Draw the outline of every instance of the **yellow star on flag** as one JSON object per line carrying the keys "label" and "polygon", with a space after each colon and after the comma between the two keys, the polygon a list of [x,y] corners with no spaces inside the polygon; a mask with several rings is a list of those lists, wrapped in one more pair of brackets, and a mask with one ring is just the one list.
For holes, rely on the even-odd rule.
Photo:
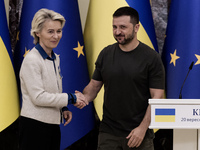
{"label": "yellow star on flag", "polygon": [[72,48],[78,52],[78,59],[81,54],[84,56],[83,49],[84,46],[81,46],[79,42],[78,43],[78,47],[74,48]]}
{"label": "yellow star on flag", "polygon": [[171,59],[170,64],[173,63],[175,67],[176,65],[176,60],[180,58],[180,57],[176,55],[176,49],[173,54],[171,53],[170,52]]}
{"label": "yellow star on flag", "polygon": [[24,57],[28,54],[30,50],[27,50],[26,46],[25,48],[25,52],[23,56]]}
{"label": "yellow star on flag", "polygon": [[197,62],[194,64],[196,65],[200,64],[200,55],[195,54],[196,58],[197,58]]}

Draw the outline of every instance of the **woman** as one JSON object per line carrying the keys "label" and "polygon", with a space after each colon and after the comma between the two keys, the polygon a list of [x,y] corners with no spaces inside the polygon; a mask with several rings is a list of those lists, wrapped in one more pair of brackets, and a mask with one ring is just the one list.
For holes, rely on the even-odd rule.
{"label": "woman", "polygon": [[20,71],[20,77],[22,96],[23,102],[21,111],[20,122],[20,150],[26,150],[30,149],[39,150],[60,150],[60,130],[59,126],[63,113],[63,116],[66,121],[64,125],[67,125],[71,121],[72,117],[72,113],[68,110],[66,106],[70,104],[76,104],[79,108],[83,108],[88,103],[80,92],[72,93],[62,93],[62,78],[60,68],[60,63],[59,56],[53,52],[53,48],[56,48],[62,36],[62,29],[65,23],[65,20],[63,16],[51,10],[45,9],[40,9],[35,15],[32,21],[32,25],[31,34],[34,38],[34,43],[36,45],[25,57],[22,64]]}

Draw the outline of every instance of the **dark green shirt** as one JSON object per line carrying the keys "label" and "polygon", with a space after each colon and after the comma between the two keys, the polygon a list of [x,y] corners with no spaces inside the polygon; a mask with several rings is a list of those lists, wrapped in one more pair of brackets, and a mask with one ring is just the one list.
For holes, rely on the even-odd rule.
{"label": "dark green shirt", "polygon": [[165,83],[164,85],[165,77],[164,68],[159,54],[155,51],[146,45],[140,42],[140,44],[133,50],[129,52],[125,52],[120,49],[118,44],[116,43],[105,48],[100,53],[96,62],[96,68],[93,75],[93,80],[103,81],[104,85],[104,96],[103,115],[103,119],[100,127],[100,131],[109,133],[118,136],[126,136],[136,127],[140,124],[146,112],[148,104],[148,99],[151,98],[149,88],[164,89]]}

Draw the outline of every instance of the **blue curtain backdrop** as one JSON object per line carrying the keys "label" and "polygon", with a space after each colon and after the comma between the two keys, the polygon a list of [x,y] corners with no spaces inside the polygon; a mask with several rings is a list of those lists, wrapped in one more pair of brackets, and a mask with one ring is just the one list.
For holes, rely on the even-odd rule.
{"label": "blue curtain backdrop", "polygon": [[175,99],[179,98],[179,95],[181,87],[189,69],[190,64],[194,61],[194,65],[192,70],[191,70],[185,83],[182,92],[182,99],[188,99],[192,98],[196,99],[200,98],[200,94],[199,90],[200,86],[200,43],[199,44],[200,38],[200,0],[172,0],[170,7],[168,22],[166,33],[166,37],[162,56],[166,71],[166,94],[167,98],[175,98]]}
{"label": "blue curtain backdrop", "polygon": [[[16,70],[17,74],[18,74],[23,57],[25,51],[31,50],[34,45],[33,42],[33,38],[30,34],[31,22],[35,13],[42,8],[47,8],[55,11],[61,14],[65,17],[66,21],[65,27],[63,29],[63,36],[57,48],[53,49],[55,53],[60,54],[61,64],[61,72],[63,76],[63,92],[74,92],[75,90],[82,91],[89,81],[89,77],[88,72],[83,38],[79,11],[78,4],[77,0],[24,0],[23,4],[19,30],[19,40],[17,44],[14,57],[16,66]],[[73,114],[73,117],[71,123],[65,127],[62,125],[60,125],[61,129],[61,148],[62,150],[75,142],[92,130],[94,126],[94,110],[93,103],[88,104],[90,105],[81,110],[77,108],[72,105],[68,107]],[[83,51],[78,53],[75,49],[81,50],[81,46]]]}

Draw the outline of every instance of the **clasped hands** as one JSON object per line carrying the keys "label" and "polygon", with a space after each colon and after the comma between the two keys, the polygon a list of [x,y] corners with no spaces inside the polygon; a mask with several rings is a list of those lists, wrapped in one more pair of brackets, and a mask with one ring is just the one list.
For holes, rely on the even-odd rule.
{"label": "clasped hands", "polygon": [[75,91],[75,94],[77,99],[75,104],[73,105],[76,107],[80,109],[84,108],[85,106],[89,104],[89,103],[85,97],[81,92],[77,91]]}
{"label": "clasped hands", "polygon": [[[80,109],[81,109],[90,103],[86,100],[86,99],[84,95],[80,92],[79,91],[75,91],[75,93],[77,100],[76,98],[76,103],[73,105],[76,107]],[[72,112],[70,111],[64,111],[63,114],[65,121],[64,126],[65,126],[71,122],[72,118]]]}

